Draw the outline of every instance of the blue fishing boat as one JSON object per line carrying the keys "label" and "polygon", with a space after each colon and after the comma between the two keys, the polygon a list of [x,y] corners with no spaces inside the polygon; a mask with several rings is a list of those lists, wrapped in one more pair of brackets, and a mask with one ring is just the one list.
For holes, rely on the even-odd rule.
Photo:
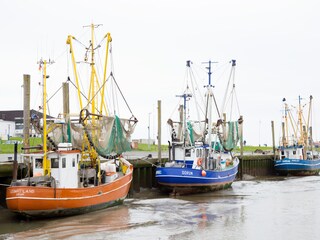
{"label": "blue fishing boat", "polygon": [[[218,111],[216,100],[213,91],[214,86],[211,83],[211,65],[213,62],[209,61],[208,71],[209,83],[205,86],[206,90],[205,98],[202,100],[203,105],[195,105],[194,111],[199,118],[198,120],[191,120],[190,102],[192,98],[198,98],[192,90],[199,89],[195,84],[194,76],[195,76],[191,67],[192,61],[187,61],[187,75],[192,79],[187,83],[187,87],[183,94],[178,96],[183,100],[183,104],[179,105],[179,121],[168,120],[168,124],[171,128],[171,142],[169,145],[169,161],[156,168],[156,178],[161,189],[166,190],[174,194],[185,194],[212,191],[230,187],[237,175],[239,163],[239,159],[233,155],[232,150],[236,147],[239,140],[242,139],[242,125],[243,121],[242,116],[233,121],[230,114],[228,121],[226,112],[227,107],[234,104],[232,101],[227,101],[225,97],[222,106]],[[234,101],[236,100],[234,76],[236,61],[232,59],[231,64],[231,72],[226,92]],[[214,116],[214,109],[217,113]],[[224,113],[221,116],[220,112]],[[192,86],[190,89],[189,84]]]}
{"label": "blue fishing boat", "polygon": [[[298,118],[296,122],[293,118],[292,112],[289,108],[285,98],[283,99],[284,105],[284,120],[282,123],[282,137],[280,140],[280,145],[278,149],[279,153],[279,159],[275,160],[274,168],[281,175],[298,175],[302,176],[319,174],[320,170],[320,157],[319,152],[315,151],[312,135],[311,119],[312,101],[312,96],[310,96],[309,102],[305,104],[302,104],[302,99],[299,95],[299,104],[297,110],[297,114]],[[303,112],[303,108],[309,105],[308,117],[304,119]]]}

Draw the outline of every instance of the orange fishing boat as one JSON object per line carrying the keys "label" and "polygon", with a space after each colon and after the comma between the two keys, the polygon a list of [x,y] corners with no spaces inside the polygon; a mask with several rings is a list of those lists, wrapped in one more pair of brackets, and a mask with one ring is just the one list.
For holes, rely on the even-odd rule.
{"label": "orange fishing boat", "polygon": [[[109,33],[105,35],[107,49],[104,68],[104,76],[98,79],[94,58],[94,52],[98,47],[94,46],[93,30],[98,26],[91,24],[92,36],[89,47],[85,48],[86,53],[91,52],[90,66],[91,74],[89,88],[89,96],[85,97],[80,90],[72,42],[76,37],[69,36],[67,42],[70,46],[71,59],[73,63],[76,86],[81,110],[76,118],[65,109],[60,119],[47,119],[46,112],[47,98],[46,85],[47,77],[47,66],[52,61],[39,61],[43,74],[43,119],[31,117],[33,125],[43,136],[43,144],[39,150],[31,152],[31,148],[24,148],[25,153],[21,154],[22,158],[32,169],[26,178],[19,180],[13,180],[6,193],[6,201],[8,209],[19,214],[34,217],[51,217],[71,215],[84,213],[120,204],[126,197],[129,191],[132,180],[133,167],[127,160],[122,157],[121,153],[130,150],[128,139],[132,133],[137,120],[133,115],[128,119],[120,119],[116,114],[112,116],[108,114],[104,100],[104,90],[107,80],[114,80],[111,70],[110,78],[106,78],[109,49],[112,40]],[[83,106],[85,99],[87,103]],[[68,76],[68,81],[72,80]]]}
{"label": "orange fishing boat", "polygon": [[[39,176],[42,168],[34,169],[34,176],[24,180],[13,182],[11,186],[7,188],[7,195],[6,199],[8,209],[19,214],[36,217],[50,217],[71,215],[84,213],[116,205],[122,203],[129,191],[132,178],[132,165],[124,159],[120,157],[117,161],[123,165],[121,166],[126,168],[126,172],[118,173],[115,172],[111,174],[117,174],[114,179],[110,179],[107,172],[103,179],[101,184],[87,183],[77,176],[79,172],[77,166],[77,161],[80,157],[80,152],[73,150],[58,150],[46,155],[56,162],[59,162],[60,167],[52,169],[51,176]],[[34,159],[33,164],[40,161],[43,154],[39,155],[39,158],[35,158],[36,154],[32,155]],[[114,163],[109,164],[111,167]]]}

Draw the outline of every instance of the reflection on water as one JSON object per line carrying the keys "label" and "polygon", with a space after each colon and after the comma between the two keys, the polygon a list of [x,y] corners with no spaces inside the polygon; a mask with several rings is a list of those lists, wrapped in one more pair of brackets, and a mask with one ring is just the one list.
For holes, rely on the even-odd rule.
{"label": "reflection on water", "polygon": [[235,182],[232,189],[209,193],[171,198],[163,195],[159,195],[156,191],[142,193],[139,197],[126,200],[124,205],[89,214],[59,219],[31,221],[19,220],[6,210],[0,208],[0,219],[1,223],[0,232],[0,238],[19,239],[129,239],[233,239],[318,239],[320,231],[320,176],[299,178],[287,178],[279,180],[243,181]]}

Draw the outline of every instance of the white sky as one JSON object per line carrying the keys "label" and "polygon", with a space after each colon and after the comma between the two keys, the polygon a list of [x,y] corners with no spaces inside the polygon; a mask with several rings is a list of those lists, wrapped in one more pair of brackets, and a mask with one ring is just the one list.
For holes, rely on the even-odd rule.
{"label": "white sky", "polygon": [[[271,144],[271,120],[275,120],[276,142],[280,134],[282,98],[286,97],[289,102],[296,103],[299,95],[305,98],[314,95],[314,130],[320,122],[319,104],[320,100],[319,88],[320,18],[320,2],[315,0],[271,0],[267,1],[245,0],[185,0],[181,1],[165,0],[92,0],[88,1],[78,0],[66,1],[0,0],[1,53],[0,64],[1,73],[0,110],[22,109],[22,92],[23,74],[30,74],[32,79],[31,108],[37,109],[36,100],[40,93],[37,84],[40,80],[37,63],[40,57],[54,59],[58,62],[67,62],[59,57],[66,49],[65,41],[69,34],[79,38],[84,31],[82,26],[94,23],[104,24],[97,30],[101,36],[110,31],[113,39],[114,63],[117,80],[139,122],[133,138],[148,138],[148,113],[151,117],[151,137],[156,136],[157,100],[162,100],[162,142],[166,143],[169,137],[166,121],[177,102],[175,95],[180,94],[185,71],[185,61],[189,59],[198,64],[209,59],[223,63],[233,59],[237,59],[236,80],[237,90],[241,113],[245,117],[244,137],[248,145]],[[47,84],[55,90],[47,91],[52,94],[69,75],[73,77],[72,70],[56,73],[53,66],[48,73],[53,81]],[[55,100],[52,109],[60,105],[60,98]],[[314,132],[315,138],[319,139],[319,132]]]}

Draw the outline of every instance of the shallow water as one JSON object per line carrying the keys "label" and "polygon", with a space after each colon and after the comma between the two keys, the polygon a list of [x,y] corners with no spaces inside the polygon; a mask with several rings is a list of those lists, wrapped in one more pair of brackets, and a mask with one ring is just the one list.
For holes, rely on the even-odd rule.
{"label": "shallow water", "polygon": [[299,178],[286,178],[267,180],[239,181],[234,183],[232,188],[226,190],[210,193],[176,197],[168,197],[160,194],[156,191],[147,191],[132,199],[127,199],[123,205],[97,212],[60,219],[38,220],[27,221],[18,219],[6,209],[0,209],[0,239],[202,239],[281,239],[320,239],[320,176]]}

